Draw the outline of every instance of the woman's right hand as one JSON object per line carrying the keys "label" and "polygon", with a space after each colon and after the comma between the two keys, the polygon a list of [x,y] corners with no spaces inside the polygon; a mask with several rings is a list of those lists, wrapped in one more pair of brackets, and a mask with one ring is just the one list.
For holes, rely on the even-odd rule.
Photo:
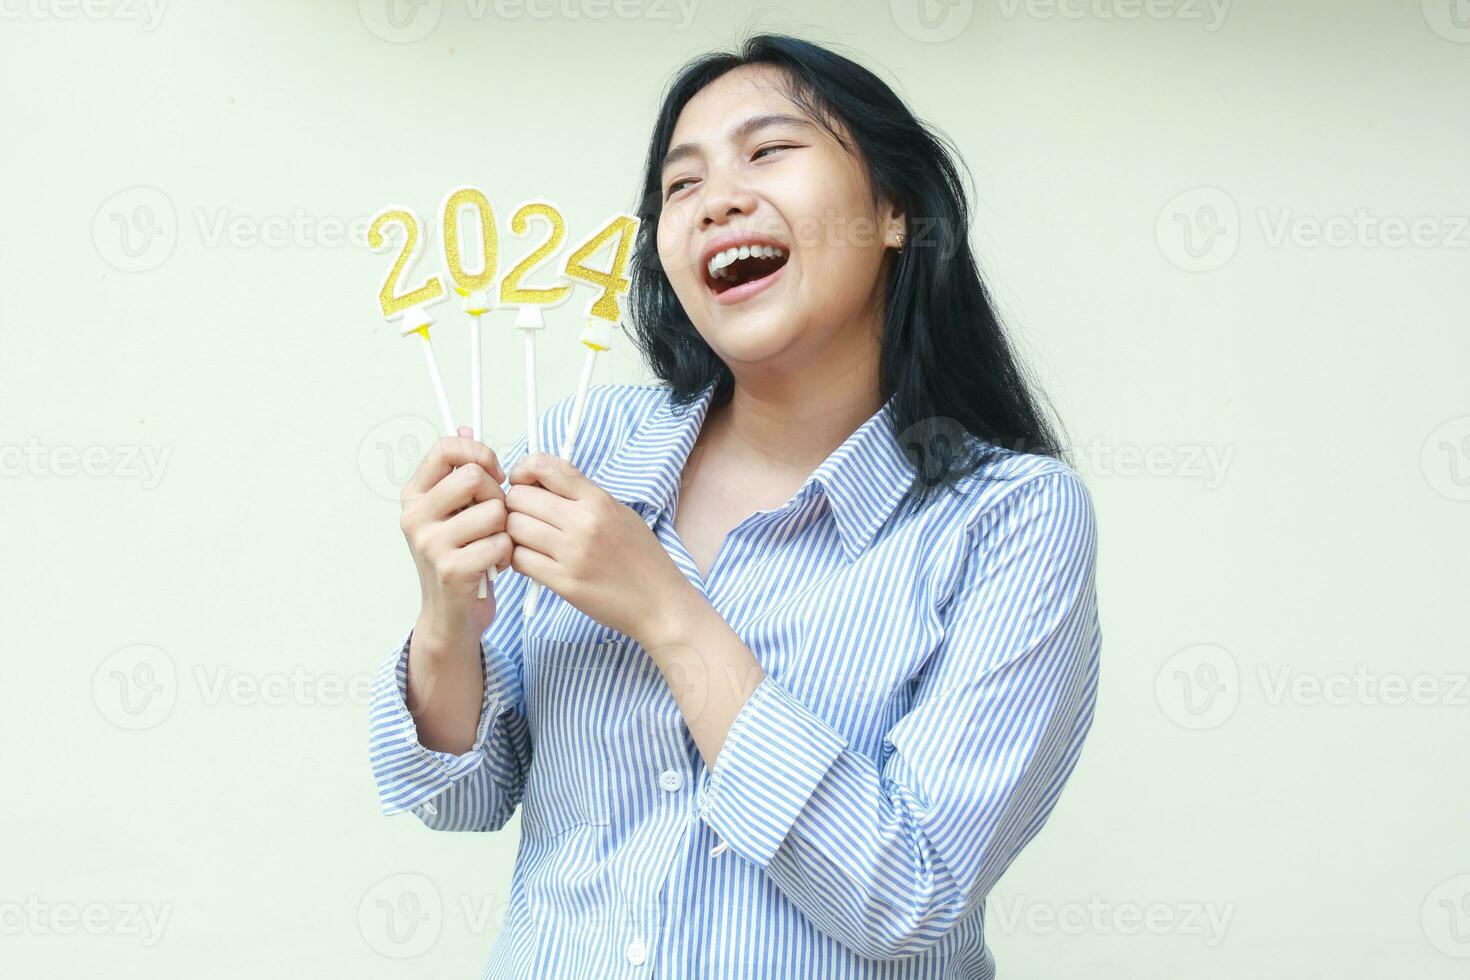
{"label": "woman's right hand", "polygon": [[489,567],[509,568],[513,542],[505,531],[506,509],[500,483],[506,476],[493,450],[472,438],[472,429],[460,427],[459,438],[444,437],[435,442],[401,492],[400,525],[416,563],[421,590],[421,608],[412,645],[434,658],[461,651],[478,654],[481,635],[495,617],[495,597],[478,598],[479,583]]}

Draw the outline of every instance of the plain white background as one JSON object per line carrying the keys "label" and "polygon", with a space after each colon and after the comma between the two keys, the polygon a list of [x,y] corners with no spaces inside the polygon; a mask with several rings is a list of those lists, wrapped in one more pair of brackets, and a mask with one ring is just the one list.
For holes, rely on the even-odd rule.
{"label": "plain white background", "polygon": [[[0,973],[32,977],[475,977],[505,912],[519,821],[495,835],[432,834],[410,816],[380,818],[366,756],[366,679],[415,618],[417,582],[396,522],[397,490],[432,438],[436,413],[419,353],[379,317],[373,297],[388,260],[344,239],[392,201],[430,213],[451,185],[483,186],[503,218],[531,196],[561,204],[573,239],[633,201],[660,89],[681,62],[753,28],[787,30],[855,52],[955,140],[976,181],[974,242],[1020,349],[1058,409],[1099,511],[1103,670],[1097,725],[1052,821],[999,885],[988,926],[1003,978],[1460,977],[1470,965],[1470,686],[1465,614],[1470,546],[1470,201],[1463,97],[1470,79],[1470,12],[1461,0],[1298,3],[1110,0],[716,4],[713,0],[580,0],[264,3],[0,0],[5,145],[0,170],[0,517],[5,657],[0,874]],[[502,451],[523,427],[519,342],[503,312],[487,321],[487,438]],[[543,405],[574,390],[581,294],[554,316],[541,345]],[[464,319],[446,305],[435,338],[457,410],[468,407]],[[627,342],[599,362],[597,382],[648,379]]]}

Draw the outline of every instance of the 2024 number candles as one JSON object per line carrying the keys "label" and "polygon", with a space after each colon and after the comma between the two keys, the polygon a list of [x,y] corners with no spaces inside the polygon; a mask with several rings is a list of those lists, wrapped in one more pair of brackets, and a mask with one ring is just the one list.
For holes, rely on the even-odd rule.
{"label": "2024 number candles", "polygon": [[[545,226],[544,239],[500,279],[499,305],[516,309],[515,327],[522,333],[525,372],[527,452],[540,452],[535,353],[536,334],[545,328],[544,310],[564,304],[578,281],[593,286],[599,292],[588,304],[579,342],[587,349],[565,441],[558,455],[571,461],[597,353],[609,349],[622,319],[619,300],[629,289],[628,269],[639,223],[635,216],[619,212],[574,248],[558,276],[565,282],[549,286],[526,286],[526,280],[560,253],[565,242],[565,223],[559,208],[546,200],[532,200],[519,205],[511,220],[511,232],[519,237],[530,235],[533,220]],[[499,245],[494,208],[481,190],[464,185],[450,191],[441,202],[442,257],[450,282],[471,322],[470,345],[473,435],[482,439],[481,318],[496,308],[490,299],[498,268]],[[389,322],[402,321],[401,334],[418,334],[446,434],[458,434],[428,332],[433,321],[425,309],[448,298],[442,277],[433,274],[417,287],[406,286],[422,254],[423,223],[411,209],[393,205],[376,214],[369,228],[368,243],[377,252],[391,247],[384,230],[396,225],[403,230],[396,257],[377,294],[383,315]],[[533,616],[542,586],[533,582],[526,600],[525,617]],[[611,249],[611,267],[605,272],[587,264],[604,249]],[[496,572],[492,566],[480,583],[479,598],[486,598]]]}

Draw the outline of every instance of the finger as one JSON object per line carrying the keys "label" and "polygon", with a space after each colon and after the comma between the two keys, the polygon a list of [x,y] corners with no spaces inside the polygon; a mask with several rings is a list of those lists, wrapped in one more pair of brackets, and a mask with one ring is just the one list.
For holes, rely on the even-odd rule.
{"label": "finger", "polygon": [[423,505],[429,513],[440,519],[445,519],[459,510],[482,501],[503,500],[503,492],[498,482],[478,464],[471,463],[463,466],[443,479],[423,497]]}
{"label": "finger", "polygon": [[559,553],[564,534],[554,527],[526,514],[513,512],[507,515],[505,529],[516,545],[524,545],[553,558]]}
{"label": "finger", "polygon": [[514,570],[555,591],[559,578],[557,574],[558,566],[553,559],[528,547],[517,545],[512,551],[511,566]]}
{"label": "finger", "polygon": [[460,547],[506,530],[506,511],[504,502],[497,498],[475,503],[447,519],[443,527],[444,540],[454,547]]}
{"label": "finger", "polygon": [[459,555],[472,574],[476,571],[482,572],[493,565],[499,572],[509,568],[514,541],[503,531],[469,543],[458,550]]}
{"label": "finger", "polygon": [[526,514],[560,530],[565,530],[571,523],[577,504],[537,484],[513,484],[505,493],[504,503],[509,512]]}
{"label": "finger", "polygon": [[439,483],[457,467],[472,463],[477,464],[496,478],[497,482],[505,480],[505,473],[494,451],[488,445],[463,435],[466,430],[460,429],[461,435],[441,438],[434,443],[404,487],[403,494],[405,498],[424,494]]}
{"label": "finger", "polygon": [[543,487],[569,499],[586,499],[602,491],[597,485],[580,473],[570,462],[547,453],[534,453],[521,458],[511,469],[508,480],[513,484],[540,483]]}

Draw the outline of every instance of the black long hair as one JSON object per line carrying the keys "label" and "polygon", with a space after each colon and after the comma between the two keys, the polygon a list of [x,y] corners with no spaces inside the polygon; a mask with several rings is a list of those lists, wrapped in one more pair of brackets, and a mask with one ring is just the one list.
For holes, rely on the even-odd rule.
{"label": "black long hair", "polygon": [[[750,37],[734,51],[708,54],[683,66],[666,91],[651,137],[638,213],[641,223],[632,267],[629,306],[635,342],[656,376],[670,385],[673,403],[683,407],[714,382],[713,407],[730,399],[734,375],[698,333],[677,298],[658,255],[655,236],[662,207],[661,163],[682,108],[702,89],[730,70],[754,64],[782,68],[785,95],[864,163],[875,200],[886,198],[907,217],[906,241],[889,269],[879,371],[881,398],[893,397],[893,432],[916,471],[906,498],[918,508],[941,488],[951,488],[1007,450],[1066,458],[1052,427],[1039,406],[1030,379],[1014,355],[968,243],[969,206],[951,141],[917,118],[889,86],[862,65],[814,43],[785,35],[761,34]],[[852,136],[846,140],[836,122]]]}

